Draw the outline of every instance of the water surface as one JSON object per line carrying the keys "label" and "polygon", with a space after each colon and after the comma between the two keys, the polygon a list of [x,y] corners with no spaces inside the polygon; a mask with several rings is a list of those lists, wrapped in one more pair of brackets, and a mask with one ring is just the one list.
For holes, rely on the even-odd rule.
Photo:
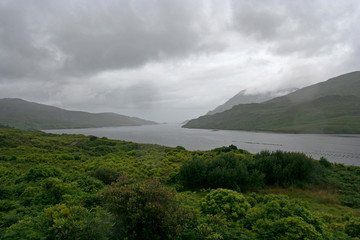
{"label": "water surface", "polygon": [[173,147],[178,146],[182,146],[189,150],[208,150],[219,147],[233,144],[239,148],[244,149],[252,153],[257,153],[263,150],[267,150],[274,151],[279,149],[285,151],[302,152],[318,160],[322,156],[333,162],[343,163],[349,165],[356,165],[360,166],[360,135],[340,134],[333,135],[325,134],[290,134],[228,130],[215,130],[191,129],[181,128],[181,125],[175,124],[163,124],[161,125],[153,125],[130,127],[116,127],[77,129],[46,130],[46,132],[57,133],[65,133],[91,135],[135,142],[157,144]]}

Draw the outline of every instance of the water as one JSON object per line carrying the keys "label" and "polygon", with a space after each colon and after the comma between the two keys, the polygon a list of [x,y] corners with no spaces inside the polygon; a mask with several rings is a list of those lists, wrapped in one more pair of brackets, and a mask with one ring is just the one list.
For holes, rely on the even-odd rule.
{"label": "water", "polygon": [[182,146],[189,150],[208,150],[223,146],[228,146],[232,144],[239,148],[244,149],[252,153],[257,153],[263,150],[268,150],[273,151],[278,150],[298,152],[302,152],[311,157],[318,159],[323,156],[332,162],[343,163],[347,165],[355,165],[360,166],[360,135],[340,134],[335,135],[319,134],[289,134],[224,130],[215,130],[191,129],[181,128],[181,125],[171,124],[164,124],[160,125],[152,125],[132,127],[108,127],[104,128],[72,129],[46,130],[46,132],[57,133],[65,133],[91,135],[135,142],[157,144],[173,147],[178,146]]}

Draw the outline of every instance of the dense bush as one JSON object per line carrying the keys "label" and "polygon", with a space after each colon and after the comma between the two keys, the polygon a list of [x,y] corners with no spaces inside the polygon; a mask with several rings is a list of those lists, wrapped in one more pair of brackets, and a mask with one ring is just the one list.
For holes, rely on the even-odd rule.
{"label": "dense bush", "polygon": [[119,176],[119,174],[114,170],[107,167],[100,167],[93,172],[92,176],[100,180],[105,184],[110,184],[115,181]]}
{"label": "dense bush", "polygon": [[30,169],[28,173],[25,176],[26,180],[30,181],[34,181],[50,177],[57,177],[62,175],[62,171],[59,169],[55,167],[49,166],[37,166],[35,167]]}
{"label": "dense bush", "polygon": [[21,239],[35,239],[33,240],[50,239],[87,240],[106,240],[109,236],[111,225],[109,215],[103,210],[99,208],[93,210],[89,210],[80,206],[71,206],[69,207],[63,204],[60,204],[45,210],[43,214],[41,214],[37,217],[29,217],[22,220],[7,229],[4,235],[4,239],[14,240]]}
{"label": "dense bush", "polygon": [[115,216],[114,239],[141,239],[145,240],[156,239],[172,239],[179,233],[179,228],[185,219],[183,209],[176,203],[174,192],[164,186],[159,182],[155,180],[148,180],[143,182],[131,183],[122,182],[114,184],[100,195],[103,200],[106,208]]}
{"label": "dense bush", "polygon": [[278,184],[284,186],[300,182],[309,182],[312,178],[315,167],[314,160],[308,157],[302,153],[298,153],[277,151],[275,152],[263,151],[255,155],[256,164],[257,168],[260,172],[265,174],[265,182],[267,185]]}
{"label": "dense bush", "polygon": [[226,153],[221,153],[214,159],[207,161],[201,158],[196,158],[186,163],[180,168],[179,175],[180,180],[185,187],[192,188],[214,188],[243,189],[255,188],[263,186],[263,175],[255,169],[248,167],[252,164],[247,159],[243,159],[231,152],[224,152]]}
{"label": "dense bush", "polygon": [[[359,232],[359,202],[360,167],[329,163],[324,159],[317,161],[306,159],[301,154],[273,153],[250,154],[233,146],[220,148],[209,151],[188,151],[181,147],[174,148],[97,138],[92,141],[88,137],[81,135],[57,135],[34,131],[28,132],[11,129],[0,129],[0,239],[85,239],[137,239],[174,239],[178,240],[217,239],[229,240],[248,239],[316,239],[320,236],[324,239],[341,239],[346,240],[355,239]],[[224,186],[247,192],[265,185],[265,179],[269,180],[269,184],[279,184],[283,186],[300,183],[303,190],[296,187],[286,188],[271,187],[258,191],[263,194],[279,191],[309,201],[309,208],[304,204],[285,197],[278,197],[274,195],[246,194],[231,191],[227,194],[218,194],[223,197],[218,201],[204,195],[211,190],[202,188]],[[176,193],[163,186],[157,181],[143,181],[150,177],[159,178],[161,182],[168,182],[178,189],[185,190],[181,183],[194,190]],[[245,204],[244,211],[236,213],[238,203]],[[321,212],[326,228],[317,215],[316,211]],[[191,219],[183,207],[191,210]],[[308,173],[310,161],[314,168]],[[181,198],[181,202],[176,200],[175,195]],[[239,200],[231,195],[242,196]],[[244,196],[251,207],[248,209]],[[99,193],[104,191],[104,196],[100,197]],[[126,178],[125,173],[133,178]],[[345,208],[339,204],[350,206]],[[206,204],[201,207],[201,201]]]}
{"label": "dense bush", "polygon": [[196,156],[193,160],[185,163],[181,166],[179,176],[182,182],[186,187],[193,188],[197,188],[204,187],[206,186],[207,170],[207,164],[204,159],[197,157]]}
{"label": "dense bush", "polygon": [[209,192],[201,203],[201,211],[207,214],[218,215],[222,216],[229,220],[235,220],[233,221],[239,220],[244,217],[251,206],[243,195],[235,191],[220,188]]}
{"label": "dense bush", "polygon": [[356,237],[360,238],[360,218],[351,218],[345,225],[345,231],[349,236]]}
{"label": "dense bush", "polygon": [[268,195],[264,197],[260,196],[256,199],[258,203],[252,208],[248,212],[244,221],[245,227],[252,230],[258,234],[259,239],[322,239],[325,235],[324,226],[319,217],[309,211],[303,203],[299,201],[291,200],[286,196]]}
{"label": "dense bush", "polygon": [[235,154],[231,153],[226,153],[221,155],[209,163],[208,167],[207,182],[208,186],[212,188],[221,188],[221,187],[230,189],[234,189],[238,187],[246,186],[248,175],[247,167],[243,163]]}

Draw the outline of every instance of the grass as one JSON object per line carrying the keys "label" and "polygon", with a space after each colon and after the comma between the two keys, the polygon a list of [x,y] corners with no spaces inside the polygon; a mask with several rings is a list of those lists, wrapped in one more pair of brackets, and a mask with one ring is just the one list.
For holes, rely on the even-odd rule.
{"label": "grass", "polygon": [[340,199],[340,195],[336,191],[332,190],[327,190],[312,188],[314,189],[303,189],[293,186],[286,188],[275,186],[267,186],[258,192],[261,194],[281,194],[289,196],[290,198],[299,199],[308,203],[309,209],[327,215],[332,215],[332,217],[340,221],[345,217],[350,216],[355,216],[360,217],[360,209],[351,208],[346,206],[341,205]]}

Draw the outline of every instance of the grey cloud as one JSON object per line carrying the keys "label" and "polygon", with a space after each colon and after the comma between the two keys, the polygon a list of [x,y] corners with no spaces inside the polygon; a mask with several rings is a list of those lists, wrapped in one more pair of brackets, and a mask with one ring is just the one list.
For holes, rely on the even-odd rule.
{"label": "grey cloud", "polygon": [[39,77],[44,79],[46,75],[73,76],[88,76],[102,71],[138,67],[148,62],[184,57],[190,54],[203,49],[199,41],[205,28],[200,26],[201,4],[191,1],[141,0],[103,1],[99,2],[91,1],[30,1],[24,1],[4,2],[0,4],[1,32],[0,46],[2,50],[1,59],[1,78]]}
{"label": "grey cloud", "polygon": [[[301,1],[275,0],[209,0],[203,1],[181,0],[108,0],[101,1],[73,0],[52,1],[46,0],[0,0],[0,97],[17,97],[76,110],[127,112],[147,116],[164,106],[158,114],[165,118],[182,118],[186,116],[185,110],[193,109],[192,118],[201,111],[205,113],[216,105],[220,99],[225,100],[244,88],[256,88],[260,91],[277,88],[308,85],[350,71],[358,70],[360,63],[360,44],[358,39],[360,32],[360,4],[356,1],[305,0]],[[181,108],[181,115],[175,112]]]}
{"label": "grey cloud", "polygon": [[20,6],[18,7],[11,4],[7,5],[3,3],[0,6],[0,79],[8,79],[25,78],[35,76],[45,71],[45,70],[42,64],[46,64],[46,62],[51,61],[51,53],[44,47],[37,44],[37,31],[32,29],[30,18],[26,13],[25,9]]}
{"label": "grey cloud", "polygon": [[267,4],[256,4],[255,1],[237,1],[232,1],[234,18],[234,22],[235,28],[241,32],[246,35],[254,36],[255,38],[265,40],[270,40],[278,37],[280,31],[282,26],[285,25],[287,16],[281,10],[280,6],[275,6]]}
{"label": "grey cloud", "polygon": [[311,0],[299,1],[273,0],[267,1],[240,1],[232,0],[234,27],[239,33],[261,42],[268,43],[272,52],[281,55],[297,54],[309,57],[310,56],[328,54],[336,48],[339,42],[351,44],[348,40],[349,36],[348,30],[358,26],[358,13],[359,9],[358,4],[354,1],[342,2],[344,1],[309,1]]}

